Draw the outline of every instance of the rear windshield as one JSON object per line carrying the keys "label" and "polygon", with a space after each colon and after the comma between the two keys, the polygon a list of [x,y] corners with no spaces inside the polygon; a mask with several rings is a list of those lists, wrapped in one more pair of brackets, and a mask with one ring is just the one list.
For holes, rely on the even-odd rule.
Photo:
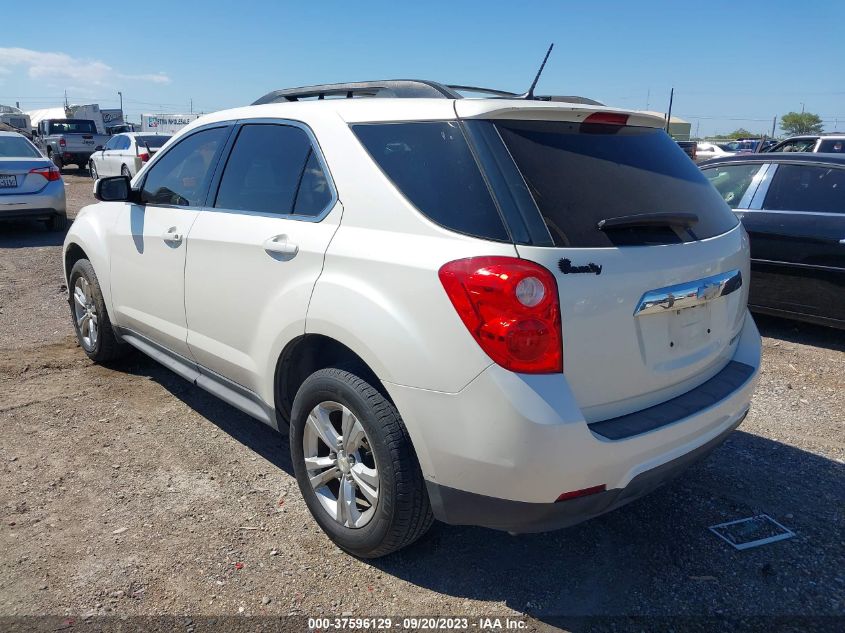
{"label": "rear windshield", "polygon": [[77,120],[67,119],[69,120],[51,122],[49,125],[49,134],[79,133],[92,134],[96,134],[96,128],[94,122],[90,120]]}
{"label": "rear windshield", "polygon": [[25,139],[17,136],[8,136],[2,135],[0,138],[0,158],[41,158],[41,155],[34,146]]}
{"label": "rear windshield", "polygon": [[[599,247],[677,243],[699,240],[721,234],[736,226],[737,220],[718,193],[679,146],[662,129],[562,122],[509,120],[496,122],[496,127],[522,174],[547,225],[555,246],[566,247]],[[687,229],[677,226],[619,227],[603,231],[598,228],[599,221],[627,216],[653,213],[695,214],[699,220]]]}
{"label": "rear windshield", "polygon": [[167,135],[139,135],[135,137],[137,145],[142,147],[147,146],[152,149],[157,149],[163,146],[171,137]]}

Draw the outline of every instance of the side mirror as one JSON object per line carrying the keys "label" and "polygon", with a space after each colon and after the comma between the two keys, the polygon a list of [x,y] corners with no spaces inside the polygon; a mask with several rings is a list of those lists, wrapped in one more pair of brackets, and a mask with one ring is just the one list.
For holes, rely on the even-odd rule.
{"label": "side mirror", "polygon": [[99,178],[94,185],[94,195],[97,200],[106,202],[109,201],[130,201],[131,193],[130,179],[125,176],[114,176],[116,177]]}
{"label": "side mirror", "polygon": [[103,151],[104,149],[105,148],[101,145],[97,145],[94,150],[95,152],[98,151]]}

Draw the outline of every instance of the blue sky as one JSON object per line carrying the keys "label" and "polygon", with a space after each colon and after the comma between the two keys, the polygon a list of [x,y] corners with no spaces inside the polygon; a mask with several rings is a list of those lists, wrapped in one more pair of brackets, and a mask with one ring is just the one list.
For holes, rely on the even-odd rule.
{"label": "blue sky", "polygon": [[743,127],[753,131],[771,130],[772,117],[804,108],[821,115],[828,130],[845,130],[845,0],[749,0],[542,2],[523,1],[451,2],[303,2],[147,1],[130,5],[135,21],[120,22],[121,11],[74,10],[82,4],[50,1],[39,3],[38,16],[62,16],[47,26],[43,19],[26,19],[2,28],[0,40],[0,103],[20,102],[24,110],[61,104],[65,89],[71,102],[117,107],[119,89],[124,93],[124,108],[134,121],[144,112],[184,112],[193,98],[194,111],[210,111],[249,103],[274,88],[340,81],[391,78],[428,78],[451,83],[467,83],[517,91],[526,90],[550,41],[556,46],[537,91],[541,93],[578,94],[622,107],[665,111],[671,86],[676,94],[673,113],[692,121],[692,131],[707,135]]}

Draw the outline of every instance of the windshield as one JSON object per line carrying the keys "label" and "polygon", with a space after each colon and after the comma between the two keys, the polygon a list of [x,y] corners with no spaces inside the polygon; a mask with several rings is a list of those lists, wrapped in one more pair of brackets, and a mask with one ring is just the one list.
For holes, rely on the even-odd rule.
{"label": "windshield", "polygon": [[138,135],[136,138],[136,144],[140,147],[147,146],[152,149],[157,149],[163,146],[172,136],[166,135]]}
{"label": "windshield", "polygon": [[69,119],[62,121],[54,121],[49,124],[49,134],[62,134],[71,133],[96,134],[96,127],[93,121],[89,120],[77,120]]}
{"label": "windshield", "polygon": [[0,136],[0,158],[41,158],[40,154],[36,148],[24,138],[17,136],[5,136]]}
{"label": "windshield", "polygon": [[[545,220],[555,245],[562,247],[599,247],[689,242],[719,235],[736,226],[737,221],[724,201],[683,151],[663,130],[654,128],[546,121],[510,120],[495,123]],[[600,220],[655,213],[674,214],[696,214],[698,221],[688,228],[673,226],[637,226],[609,231],[598,229]]]}

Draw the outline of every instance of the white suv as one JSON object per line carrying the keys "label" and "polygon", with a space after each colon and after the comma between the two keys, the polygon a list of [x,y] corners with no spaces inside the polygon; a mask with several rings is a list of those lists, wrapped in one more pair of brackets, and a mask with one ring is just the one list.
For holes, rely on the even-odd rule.
{"label": "white suv", "polygon": [[760,337],[746,307],[750,263],[746,233],[716,191],[664,130],[662,118],[595,105],[509,98],[470,99],[434,82],[402,81],[326,86],[270,93],[260,104],[204,116],[172,138],[135,178],[100,178],[94,190],[101,203],[82,209],[66,238],[64,256],[73,321],[81,346],[93,361],[109,361],[134,346],[197,385],[282,432],[289,428],[292,459],[303,496],[319,526],[342,548],[363,558],[384,555],[419,539],[435,518],[453,524],[473,524],[514,532],[543,531],[574,524],[625,504],[659,485],[722,442],[747,414],[760,363]]}

